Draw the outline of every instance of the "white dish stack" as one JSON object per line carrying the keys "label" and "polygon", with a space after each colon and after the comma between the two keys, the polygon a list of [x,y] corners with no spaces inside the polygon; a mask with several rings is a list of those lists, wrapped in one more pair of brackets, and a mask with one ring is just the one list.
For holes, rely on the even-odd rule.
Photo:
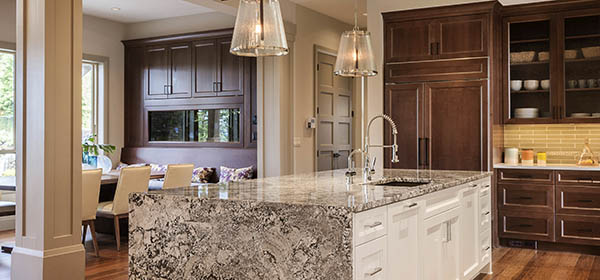
{"label": "white dish stack", "polygon": [[515,110],[515,118],[537,118],[539,115],[539,109],[537,108],[518,108],[516,109]]}

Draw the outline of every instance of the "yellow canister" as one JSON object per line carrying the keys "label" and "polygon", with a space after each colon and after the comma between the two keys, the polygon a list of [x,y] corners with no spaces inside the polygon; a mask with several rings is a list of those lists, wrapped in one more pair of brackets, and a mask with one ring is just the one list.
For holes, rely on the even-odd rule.
{"label": "yellow canister", "polygon": [[538,152],[537,155],[537,165],[540,166],[546,166],[547,162],[547,153],[545,152]]}

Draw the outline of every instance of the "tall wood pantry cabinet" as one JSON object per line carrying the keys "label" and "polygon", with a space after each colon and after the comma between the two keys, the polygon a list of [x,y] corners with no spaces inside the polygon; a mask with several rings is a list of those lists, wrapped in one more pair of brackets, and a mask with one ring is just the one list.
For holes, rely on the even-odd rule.
{"label": "tall wood pantry cabinet", "polygon": [[[488,78],[494,73],[497,63],[490,55],[496,51],[492,43],[496,38],[494,31],[498,21],[498,5],[495,1],[482,3],[408,11],[384,13],[385,48],[384,83],[384,113],[389,115],[396,122],[399,131],[398,138],[400,162],[393,164],[385,161],[385,168],[396,168],[448,170],[489,170],[491,145],[489,137],[490,107],[492,88],[497,85]],[[393,143],[389,125],[384,126],[385,144]],[[384,151],[386,158],[390,156],[389,151]]]}

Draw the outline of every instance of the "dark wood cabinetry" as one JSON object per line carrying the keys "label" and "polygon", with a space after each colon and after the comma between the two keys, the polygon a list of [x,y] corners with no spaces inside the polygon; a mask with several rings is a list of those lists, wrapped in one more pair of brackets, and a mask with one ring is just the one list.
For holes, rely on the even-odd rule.
{"label": "dark wood cabinetry", "polygon": [[126,61],[125,70],[125,115],[126,147],[199,147],[222,148],[256,148],[256,63],[254,58],[233,56],[229,51],[232,33],[232,29],[220,30],[143,39],[124,41]]}
{"label": "dark wood cabinetry", "polygon": [[[385,102],[384,113],[390,115],[400,128],[398,139],[401,150],[402,159],[400,163],[393,164],[386,162],[384,166],[394,168],[421,168],[441,170],[488,170],[488,159],[491,151],[488,138],[488,122],[490,113],[487,105],[490,98],[490,85],[496,85],[488,80],[497,62],[489,54],[492,44],[494,27],[499,18],[496,11],[498,4],[494,2],[483,3],[408,11],[384,13],[385,45],[385,63],[384,70],[385,92]],[[386,144],[392,143],[388,124],[385,125]],[[386,158],[390,152],[385,151]]]}
{"label": "dark wood cabinetry", "polygon": [[497,184],[498,226],[499,237],[509,239],[519,239],[583,245],[600,245],[600,172],[551,170],[515,169],[496,169]]}

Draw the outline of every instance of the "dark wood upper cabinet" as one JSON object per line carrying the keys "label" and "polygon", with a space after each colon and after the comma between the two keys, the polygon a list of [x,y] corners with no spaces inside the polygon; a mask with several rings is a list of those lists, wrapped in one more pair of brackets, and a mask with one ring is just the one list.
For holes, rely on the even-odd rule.
{"label": "dark wood upper cabinet", "polygon": [[192,78],[191,71],[191,46],[188,44],[180,44],[169,47],[169,59],[170,65],[168,90],[169,90],[168,98],[184,98],[192,96],[191,82]]}
{"label": "dark wood upper cabinet", "polygon": [[487,56],[488,36],[488,15],[469,15],[442,19],[435,21],[436,40],[438,44],[435,49],[437,54],[437,58],[442,59],[464,57]]}
{"label": "dark wood upper cabinet", "polygon": [[[398,152],[400,163],[392,163],[387,159],[391,158],[391,153],[389,149],[384,149],[384,164],[385,168],[415,169],[422,167],[425,160],[424,153],[420,153],[417,146],[422,144],[422,128],[420,127],[423,110],[423,84],[409,84],[405,85],[396,85],[386,86],[384,96],[385,112],[400,125],[397,126],[398,131],[397,142],[399,148]],[[391,128],[386,121],[384,128],[385,139],[386,143],[393,143]],[[421,159],[418,155],[423,155]]]}
{"label": "dark wood upper cabinet", "polygon": [[162,99],[167,98],[168,93],[169,75],[169,57],[168,53],[169,51],[167,47],[150,47],[145,50],[144,59],[144,88],[145,98],[150,99]]}
{"label": "dark wood upper cabinet", "polygon": [[434,26],[431,20],[415,20],[417,21],[391,22],[385,24],[386,47],[385,58],[385,62],[396,62],[413,61],[433,59],[434,55],[432,48],[435,41]]}
{"label": "dark wood upper cabinet", "polygon": [[193,43],[194,63],[194,77],[195,75],[194,84],[194,96],[216,96],[216,90],[217,74],[218,70],[217,65],[218,65],[217,58],[217,48],[215,40],[205,40],[197,42]]}
{"label": "dark wood upper cabinet", "polygon": [[218,83],[219,83],[218,90],[218,96],[237,95],[242,95],[243,91],[243,78],[244,69],[243,58],[239,56],[236,56],[230,53],[231,40],[218,40],[219,50],[219,64]]}

